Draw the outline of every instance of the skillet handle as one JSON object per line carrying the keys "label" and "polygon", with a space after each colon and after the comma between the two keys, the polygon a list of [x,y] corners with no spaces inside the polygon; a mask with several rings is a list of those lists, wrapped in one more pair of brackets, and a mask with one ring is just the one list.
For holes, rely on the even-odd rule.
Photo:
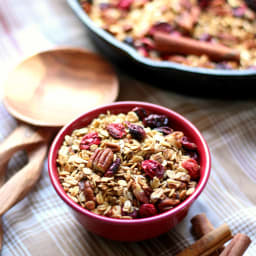
{"label": "skillet handle", "polygon": [[[0,145],[0,166],[1,166],[8,162],[11,157],[18,151],[23,150],[29,146],[31,146],[41,142],[45,140],[44,135],[44,129],[46,128],[34,128],[25,124],[20,124]],[[1,174],[3,169],[1,167],[0,172],[1,170],[0,176]]]}

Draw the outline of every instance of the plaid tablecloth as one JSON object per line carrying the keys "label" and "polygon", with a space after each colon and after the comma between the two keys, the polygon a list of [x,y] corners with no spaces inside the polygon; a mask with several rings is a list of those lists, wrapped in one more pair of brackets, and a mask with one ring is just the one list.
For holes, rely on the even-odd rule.
{"label": "plaid tablecloth", "polygon": [[[119,256],[138,255],[174,255],[184,247],[193,242],[193,238],[190,233],[190,218],[196,214],[204,212],[216,227],[226,221],[232,229],[233,233],[241,232],[250,236],[253,241],[245,255],[256,256],[256,198],[255,194],[256,178],[256,159],[255,155],[256,147],[256,102],[252,100],[227,100],[206,99],[183,95],[161,89],[151,85],[140,82],[120,73],[120,94],[118,100],[136,100],[153,102],[172,109],[182,114],[196,125],[203,134],[209,145],[212,157],[212,172],[208,185],[202,194],[192,207],[184,221],[162,236],[146,241],[135,243],[123,243],[106,240],[88,232],[76,221],[70,210],[59,198],[50,184],[46,163],[40,181],[31,193],[3,216],[3,227],[4,235],[2,255],[6,256],[17,255],[69,255],[115,255]],[[24,57],[40,50],[45,49],[52,45],[68,45],[79,46],[96,51],[88,37],[85,29],[64,0],[41,0],[37,1],[29,0],[0,0],[0,78],[2,82],[11,68]],[[0,140],[4,139],[17,125],[15,119],[8,114],[1,102],[0,105]],[[20,169],[26,161],[26,153],[18,152],[10,162],[7,171],[7,178]],[[0,96],[2,96],[2,88],[0,84]]]}

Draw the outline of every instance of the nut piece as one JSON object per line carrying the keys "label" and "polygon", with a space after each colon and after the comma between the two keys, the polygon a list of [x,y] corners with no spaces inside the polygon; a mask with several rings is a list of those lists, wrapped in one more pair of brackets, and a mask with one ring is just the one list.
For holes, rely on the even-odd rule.
{"label": "nut piece", "polygon": [[114,155],[113,154],[112,150],[108,148],[107,148],[103,150],[97,149],[91,157],[88,162],[88,167],[98,171],[105,172],[109,167],[112,164]]}
{"label": "nut piece", "polygon": [[176,131],[170,134],[165,137],[166,141],[171,145],[174,146],[179,149],[182,147],[182,139],[184,135],[183,132],[179,131]]}
{"label": "nut piece", "polygon": [[95,209],[95,205],[96,206],[94,201],[87,201],[85,204],[85,208],[89,210],[91,210]]}
{"label": "nut piece", "polygon": [[84,184],[84,192],[86,200],[87,201],[93,201],[95,200],[94,193],[94,192],[89,181],[85,181]]}
{"label": "nut piece", "polygon": [[132,186],[131,184],[133,192],[137,200],[143,203],[147,203],[149,202],[149,198],[147,196],[145,192],[138,183],[132,183]]}
{"label": "nut piece", "polygon": [[164,199],[166,197],[164,193],[164,190],[161,188],[159,188],[155,190],[150,196],[150,198],[151,202],[155,203],[156,202],[160,199]]}
{"label": "nut piece", "polygon": [[171,198],[167,198],[163,200],[158,204],[158,208],[160,212],[163,212],[168,210],[172,208],[181,202],[179,201],[181,200]]}
{"label": "nut piece", "polygon": [[105,144],[107,148],[110,148],[113,152],[117,152],[120,151],[120,146],[118,144],[109,142],[106,142]]}

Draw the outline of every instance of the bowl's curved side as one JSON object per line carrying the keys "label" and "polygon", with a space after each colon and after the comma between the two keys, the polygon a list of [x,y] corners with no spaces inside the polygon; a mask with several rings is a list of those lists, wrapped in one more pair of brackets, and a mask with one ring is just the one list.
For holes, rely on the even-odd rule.
{"label": "bowl's curved side", "polygon": [[119,53],[122,52],[125,56],[130,58],[134,61],[139,63],[154,70],[156,69],[166,71],[171,70],[176,71],[180,71],[184,73],[191,73],[204,75],[208,77],[212,77],[216,76],[225,78],[235,77],[239,78],[240,77],[251,77],[256,78],[256,70],[252,69],[242,70],[230,70],[214,69],[210,69],[198,67],[192,67],[173,62],[167,61],[154,61],[148,58],[141,56],[135,49],[128,45],[115,39],[113,36],[99,27],[98,28],[95,24],[88,16],[84,11],[77,0],[67,0],[68,3],[73,10],[80,19],[86,26],[89,30],[100,38],[108,44],[114,47]]}
{"label": "bowl's curved side", "polygon": [[105,238],[117,241],[130,242],[135,242],[153,238],[158,236],[167,232],[174,227],[185,218],[192,203],[178,212],[172,215],[153,221],[149,222],[137,223],[129,223],[131,224],[123,223],[112,223],[99,220],[92,219],[88,216],[83,215],[83,214],[73,210],[75,216],[81,225],[85,226],[85,229],[89,231]]}
{"label": "bowl's curved side", "polygon": [[[201,134],[195,126],[189,121],[179,114],[169,109],[151,103],[128,101],[130,102],[118,102],[97,108],[86,113],[80,116],[61,129],[55,138],[50,148],[48,160],[49,176],[54,187],[59,196],[74,210],[79,221],[83,225],[90,231],[110,239],[125,241],[135,241],[147,239],[158,235],[167,231],[184,218],[188,210],[191,205],[201,193],[207,183],[210,173],[211,162],[209,149],[206,142]],[[132,220],[116,219],[110,218],[95,214],[85,209],[80,206],[67,196],[58,179],[58,176],[56,160],[58,151],[64,139],[65,135],[70,134],[75,129],[80,128],[88,124],[93,119],[97,117],[100,113],[104,113],[108,110],[114,113],[127,112],[136,106],[140,106],[153,113],[164,114],[168,116],[172,123],[172,127],[177,130],[180,129],[198,145],[198,150],[200,157],[201,173],[201,177],[197,187],[194,193],[178,206],[168,211],[149,218],[137,219]]]}

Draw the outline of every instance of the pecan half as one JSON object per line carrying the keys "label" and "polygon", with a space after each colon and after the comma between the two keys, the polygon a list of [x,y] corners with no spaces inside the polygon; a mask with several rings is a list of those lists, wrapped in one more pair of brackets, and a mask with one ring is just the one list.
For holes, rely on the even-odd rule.
{"label": "pecan half", "polygon": [[181,200],[171,198],[167,198],[165,199],[160,202],[159,202],[157,206],[160,212],[163,212],[168,210],[172,208],[181,202],[179,201]]}
{"label": "pecan half", "polygon": [[105,144],[107,148],[110,148],[113,152],[117,152],[120,151],[120,146],[118,144],[109,142],[106,142]]}
{"label": "pecan half", "polygon": [[85,181],[84,184],[84,192],[86,200],[87,201],[94,201],[95,199],[94,192],[89,181]]}
{"label": "pecan half", "polygon": [[113,157],[114,157],[112,150],[108,148],[107,148],[103,150],[97,149],[96,150],[89,160],[88,163],[88,167],[99,171],[104,172],[109,168],[113,161]]}

